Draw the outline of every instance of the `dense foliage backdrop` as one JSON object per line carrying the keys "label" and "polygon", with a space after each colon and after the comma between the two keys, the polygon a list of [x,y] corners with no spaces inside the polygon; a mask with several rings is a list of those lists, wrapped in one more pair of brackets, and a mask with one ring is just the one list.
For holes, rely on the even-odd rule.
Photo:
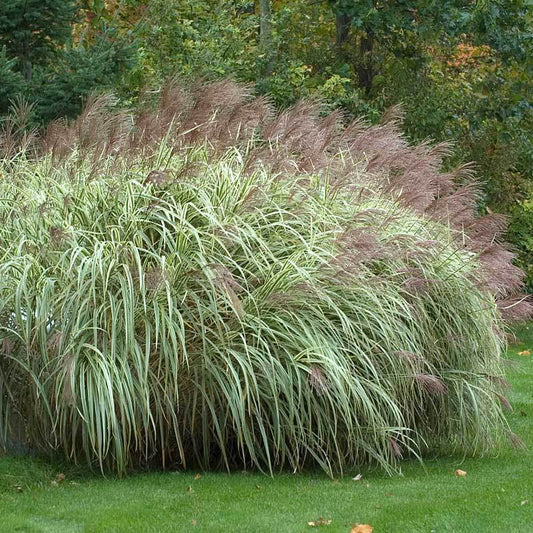
{"label": "dense foliage backdrop", "polygon": [[90,92],[113,90],[124,105],[135,106],[140,95],[148,92],[170,76],[197,80],[230,77],[252,84],[258,94],[267,94],[280,107],[288,107],[302,97],[322,98],[327,110],[340,109],[346,117],[363,116],[376,123],[388,107],[401,104],[404,114],[404,129],[410,140],[451,140],[454,149],[445,163],[451,168],[461,161],[473,161],[485,195],[479,200],[479,211],[503,211],[511,216],[510,238],[520,252],[519,263],[528,271],[529,287],[533,288],[533,195],[532,18],[532,0],[395,0],[150,0],[4,0],[0,6],[0,114],[8,115],[10,108],[18,113],[18,128],[42,127],[57,117],[76,117]]}

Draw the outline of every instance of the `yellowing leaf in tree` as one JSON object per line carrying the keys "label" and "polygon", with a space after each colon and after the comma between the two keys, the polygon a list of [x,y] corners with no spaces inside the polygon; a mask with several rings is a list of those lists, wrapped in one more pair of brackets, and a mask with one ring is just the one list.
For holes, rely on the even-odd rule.
{"label": "yellowing leaf in tree", "polygon": [[531,352],[530,350],[526,350],[518,352],[518,355],[521,356],[528,356],[532,353]]}
{"label": "yellowing leaf in tree", "polygon": [[372,533],[373,529],[372,525],[366,524],[357,524],[351,528],[350,533]]}
{"label": "yellowing leaf in tree", "polygon": [[455,472],[455,475],[458,477],[465,477],[467,474],[467,472],[463,470],[459,469],[458,468]]}

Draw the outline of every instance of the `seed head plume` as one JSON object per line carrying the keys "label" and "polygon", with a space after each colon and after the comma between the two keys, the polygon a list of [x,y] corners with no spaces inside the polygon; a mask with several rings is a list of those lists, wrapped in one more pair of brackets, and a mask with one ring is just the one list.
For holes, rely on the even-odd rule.
{"label": "seed head plume", "polygon": [[448,388],[437,376],[422,373],[418,373],[414,375],[415,380],[424,387],[427,392],[433,395],[437,396],[442,395],[446,393]]}
{"label": "seed head plume", "polygon": [[[91,96],[78,120],[70,123],[60,120],[51,124],[40,142],[41,151],[51,153],[58,162],[76,149],[86,158],[89,152],[98,155],[92,163],[94,167],[107,154],[121,157],[134,152],[155,152],[164,139],[175,153],[185,152],[193,146],[208,144],[212,158],[220,157],[231,147],[243,148],[244,168],[251,172],[264,166],[281,175],[323,174],[331,185],[333,193],[341,188],[351,187],[360,198],[378,196],[393,200],[431,219],[444,223],[452,228],[457,241],[464,248],[478,254],[482,273],[471,278],[498,298],[519,298],[523,275],[513,264],[514,255],[501,245],[506,225],[505,217],[497,215],[478,216],[476,210],[479,189],[472,165],[466,164],[449,173],[440,171],[443,160],[451,151],[448,143],[409,145],[400,132],[402,113],[400,108],[392,108],[386,112],[380,124],[371,126],[359,118],[346,125],[339,111],[323,116],[320,103],[303,101],[286,110],[276,113],[266,97],[254,97],[250,87],[226,80],[186,88],[178,79],[171,79],[159,91],[146,93],[141,99],[140,112],[133,118],[116,108],[116,101],[110,96]],[[7,123],[0,138],[3,152],[13,152],[15,145]],[[523,317],[528,305],[521,304],[505,314],[506,318]],[[352,263],[357,262],[352,251],[341,255],[345,263],[350,253]],[[182,169],[184,174],[192,168],[186,162]]]}

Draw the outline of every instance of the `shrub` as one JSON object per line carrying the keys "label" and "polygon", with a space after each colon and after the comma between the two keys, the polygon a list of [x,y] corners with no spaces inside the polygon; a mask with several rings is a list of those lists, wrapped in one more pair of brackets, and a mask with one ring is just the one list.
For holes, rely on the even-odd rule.
{"label": "shrub", "polygon": [[132,466],[147,464],[216,467],[302,468],[315,463],[331,474],[370,460],[391,472],[402,455],[457,449],[473,453],[496,447],[509,432],[501,409],[509,404],[502,394],[502,324],[496,300],[515,316],[530,310],[516,294],[522,276],[498,241],[503,226],[499,217],[473,217],[474,188],[460,184],[466,171],[443,175],[438,170],[444,147],[409,147],[399,136],[394,119],[372,128],[356,122],[344,127],[336,114],[321,119],[318,108],[304,102],[278,115],[261,99],[250,99],[244,88],[222,81],[191,93],[169,84],[156,107],[148,106],[134,119],[109,108],[109,99],[94,99],[75,124],[54,123],[42,141],[40,158],[31,161],[23,152],[4,160],[0,185],[0,336],[0,417],[5,441],[10,421],[23,418],[31,445],[46,450],[62,449],[71,460],[85,460],[122,473]]}
{"label": "shrub", "polygon": [[516,243],[519,254],[519,259],[518,263],[524,271],[526,275],[525,283],[529,293],[533,293],[533,194],[513,209],[509,227],[508,235],[511,242]]}

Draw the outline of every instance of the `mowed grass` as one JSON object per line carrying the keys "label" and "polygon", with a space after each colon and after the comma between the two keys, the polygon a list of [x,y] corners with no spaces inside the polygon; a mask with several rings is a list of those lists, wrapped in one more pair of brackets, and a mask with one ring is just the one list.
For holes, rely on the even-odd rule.
{"label": "mowed grass", "polygon": [[[0,457],[0,531],[57,532],[150,532],[193,531],[292,532],[309,531],[346,532],[356,523],[372,524],[375,532],[533,532],[533,355],[517,355],[521,351],[533,350],[533,324],[519,329],[517,335],[521,342],[510,348],[509,379],[513,386],[509,396],[514,408],[509,417],[512,428],[527,444],[526,451],[509,449],[497,457],[426,459],[424,467],[412,461],[403,465],[403,476],[389,478],[378,471],[363,471],[361,480],[353,482],[352,477],[361,472],[350,472],[343,479],[331,480],[322,473],[278,474],[273,478],[257,473],[187,473],[177,472],[138,474],[123,479],[103,478],[80,469],[26,457]],[[321,518],[332,523],[313,527],[307,523]],[[466,477],[456,477],[453,472],[459,468],[467,472]]]}

